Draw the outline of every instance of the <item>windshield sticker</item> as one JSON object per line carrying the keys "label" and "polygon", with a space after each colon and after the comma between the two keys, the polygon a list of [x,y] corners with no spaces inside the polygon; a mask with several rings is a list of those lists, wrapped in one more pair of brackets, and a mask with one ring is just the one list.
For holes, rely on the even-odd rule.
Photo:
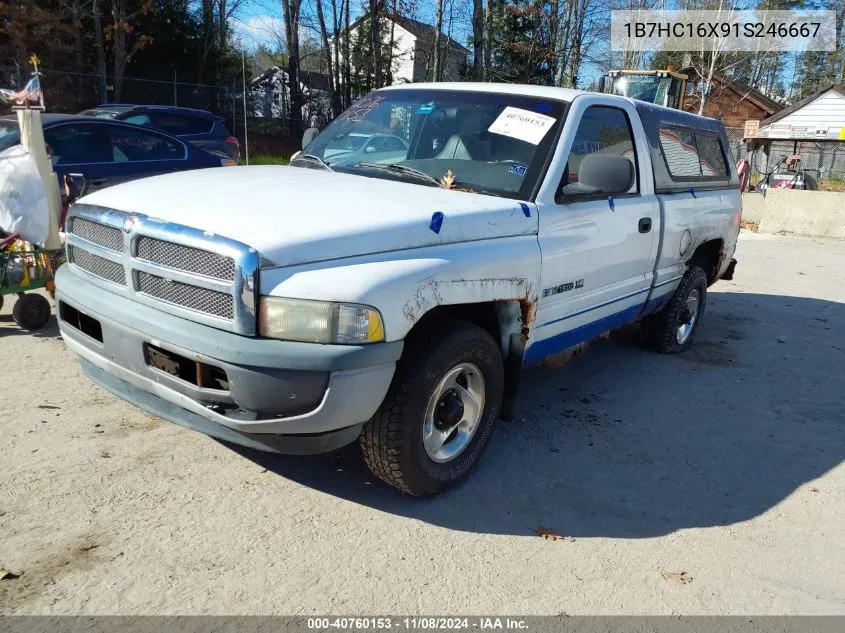
{"label": "windshield sticker", "polygon": [[543,112],[547,113],[552,111],[552,106],[549,104],[536,104],[538,105],[534,106],[534,110],[538,112]]}
{"label": "windshield sticker", "polygon": [[555,118],[529,111],[524,109],[507,106],[488,129],[489,132],[510,137],[536,145],[540,143],[548,131],[555,122]]}
{"label": "windshield sticker", "polygon": [[434,111],[435,107],[436,106],[432,104],[428,104],[426,105],[422,105],[418,108],[417,113],[420,114],[429,114]]}
{"label": "windshield sticker", "polygon": [[347,111],[340,115],[339,119],[353,121],[361,121],[364,117],[381,104],[381,101],[386,97],[382,96],[368,96],[360,100],[351,106]]}
{"label": "windshield sticker", "polygon": [[524,176],[527,170],[526,166],[514,164],[509,167],[508,172],[520,176]]}

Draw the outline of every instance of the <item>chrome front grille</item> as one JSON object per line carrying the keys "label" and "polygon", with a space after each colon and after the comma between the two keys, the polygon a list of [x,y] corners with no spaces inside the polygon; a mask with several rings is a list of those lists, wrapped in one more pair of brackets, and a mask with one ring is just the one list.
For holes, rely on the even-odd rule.
{"label": "chrome front grille", "polygon": [[75,265],[83,269],[100,278],[125,286],[125,274],[123,265],[104,258],[72,245],[68,249],[68,260]]}
{"label": "chrome front grille", "polygon": [[145,272],[135,272],[135,287],[138,292],[192,310],[230,320],[234,318],[233,295],[168,279]]}
{"label": "chrome front grille", "polygon": [[100,246],[115,251],[122,251],[124,243],[123,235],[120,229],[77,217],[73,221],[71,227],[71,233]]}
{"label": "chrome front grille", "polygon": [[255,334],[256,286],[258,255],[255,250],[241,243],[196,229],[154,220],[140,214],[129,213],[78,203],[72,207],[68,219],[67,248],[70,265],[88,274],[113,283],[110,290],[161,310],[198,322],[246,335]]}
{"label": "chrome front grille", "polygon": [[137,241],[136,248],[136,256],[140,259],[171,268],[190,272],[217,279],[230,281],[234,279],[235,271],[235,263],[233,258],[204,250],[145,236],[140,236]]}

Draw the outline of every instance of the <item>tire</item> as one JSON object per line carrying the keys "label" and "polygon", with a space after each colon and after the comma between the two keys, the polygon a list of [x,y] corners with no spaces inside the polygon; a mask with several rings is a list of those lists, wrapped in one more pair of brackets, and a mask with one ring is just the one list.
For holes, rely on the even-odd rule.
{"label": "tire", "polygon": [[22,328],[32,331],[41,329],[48,321],[51,315],[51,308],[47,299],[39,294],[29,293],[19,297],[13,308],[13,317],[15,322]]}
{"label": "tire", "polygon": [[814,176],[804,173],[804,190],[818,190],[818,182]]}
{"label": "tire", "polygon": [[[359,441],[365,462],[376,477],[403,492],[420,497],[430,496],[448,490],[466,477],[479,461],[491,438],[492,431],[500,411],[504,381],[504,369],[500,349],[491,336],[479,326],[456,320],[433,322],[410,336],[385,399],[372,419],[365,424]],[[473,417],[470,397],[448,384],[458,385],[471,394],[481,395],[480,415]],[[445,437],[439,452],[435,447]],[[461,422],[452,427],[460,416]],[[460,396],[461,404],[454,402]]]}
{"label": "tire", "polygon": [[4,298],[1,294],[0,297],[0,309],[1,311],[4,304]]}
{"label": "tire", "polygon": [[686,272],[674,294],[664,309],[656,314],[646,317],[643,321],[643,329],[647,342],[652,349],[662,354],[670,354],[684,352],[693,345],[694,338],[705,309],[708,283],[707,275],[701,267],[693,265]]}

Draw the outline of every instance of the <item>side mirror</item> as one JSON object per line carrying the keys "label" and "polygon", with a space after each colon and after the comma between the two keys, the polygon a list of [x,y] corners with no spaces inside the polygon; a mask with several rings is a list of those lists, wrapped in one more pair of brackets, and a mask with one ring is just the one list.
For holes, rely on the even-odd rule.
{"label": "side mirror", "polygon": [[75,173],[66,174],[64,178],[64,193],[66,197],[66,204],[68,205],[72,204],[79,198],[86,194],[88,185],[86,177],[83,174]]}
{"label": "side mirror", "polygon": [[318,136],[320,132],[317,128],[311,127],[306,130],[303,135],[302,142],[302,148],[304,149],[309,144]]}
{"label": "side mirror", "polygon": [[620,195],[628,192],[635,183],[635,169],[632,161],[620,155],[594,153],[585,156],[581,161],[578,171],[578,182],[565,185],[560,191],[564,196],[585,195]]}

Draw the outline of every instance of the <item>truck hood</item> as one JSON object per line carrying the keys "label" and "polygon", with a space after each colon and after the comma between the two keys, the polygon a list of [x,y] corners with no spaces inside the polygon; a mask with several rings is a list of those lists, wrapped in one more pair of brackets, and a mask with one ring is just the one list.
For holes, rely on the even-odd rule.
{"label": "truck hood", "polygon": [[[339,258],[436,245],[537,233],[538,221],[534,205],[504,198],[454,191],[427,186],[311,169],[276,166],[214,168],[169,174],[130,182],[105,189],[84,197],[80,202],[148,216],[188,226],[230,238],[251,246],[277,267]],[[440,227],[432,216],[443,214]]]}

